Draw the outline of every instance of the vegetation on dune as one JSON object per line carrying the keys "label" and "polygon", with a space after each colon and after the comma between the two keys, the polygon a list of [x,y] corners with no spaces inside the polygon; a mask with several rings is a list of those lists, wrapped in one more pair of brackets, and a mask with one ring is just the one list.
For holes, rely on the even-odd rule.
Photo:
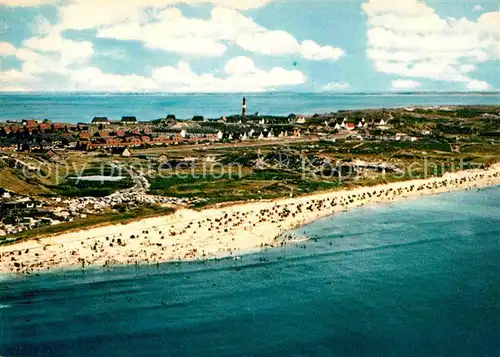
{"label": "vegetation on dune", "polygon": [[40,238],[58,234],[81,230],[94,228],[105,225],[118,224],[126,224],[141,219],[165,215],[173,214],[176,209],[169,207],[163,207],[154,205],[135,208],[124,212],[110,212],[105,215],[93,216],[83,219],[76,220],[59,225],[47,226],[43,226],[38,229],[26,231],[14,236],[6,237],[0,237],[0,245],[13,243],[13,241],[18,242],[25,240],[36,238]]}
{"label": "vegetation on dune", "polygon": [[193,197],[206,198],[209,200],[199,205],[203,205],[226,202],[261,199],[270,199],[310,193],[321,190],[333,189],[342,186],[339,182],[316,181],[303,178],[297,173],[289,173],[272,170],[256,170],[243,176],[225,174],[221,175],[205,175],[201,173],[181,178],[177,176],[163,177],[157,176],[151,179],[150,194],[177,197]]}
{"label": "vegetation on dune", "polygon": [[130,176],[126,174],[124,170],[118,170],[113,168],[108,165],[99,165],[87,169],[80,173],[80,177],[93,176],[115,177],[119,176],[124,177],[120,180],[115,181],[99,180],[90,181],[78,179],[78,176],[68,177],[59,185],[50,186],[51,191],[56,195],[66,197],[80,197],[84,196],[93,197],[104,197],[120,190],[132,187],[134,184]]}
{"label": "vegetation on dune", "polygon": [[71,180],[63,184],[54,187],[53,191],[57,195],[65,197],[79,197],[83,196],[94,197],[105,197],[119,190],[132,187],[134,182],[129,178],[118,181],[97,181]]}

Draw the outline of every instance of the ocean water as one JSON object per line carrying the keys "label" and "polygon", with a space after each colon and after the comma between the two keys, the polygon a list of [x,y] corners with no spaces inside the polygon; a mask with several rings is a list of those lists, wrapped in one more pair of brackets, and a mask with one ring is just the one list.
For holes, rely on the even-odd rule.
{"label": "ocean water", "polygon": [[287,356],[498,356],[500,352],[500,187],[477,191],[460,192],[362,208],[315,222],[298,230],[314,239],[300,245],[267,250],[235,261],[230,259],[203,263],[164,264],[157,266],[114,268],[110,270],[64,271],[20,278],[4,277],[0,283],[0,355],[11,356]]}
{"label": "ocean water", "polygon": [[46,94],[0,94],[0,121],[33,118],[72,123],[89,122],[94,116],[105,116],[116,121],[123,116],[132,115],[143,121],[162,118],[169,114],[174,114],[179,118],[191,118],[195,115],[203,115],[209,118],[217,118],[224,115],[240,114],[241,110],[241,102],[243,95],[248,99],[248,114],[258,112],[262,114],[275,115],[327,113],[340,110],[372,108],[387,108],[411,106],[452,105],[498,105],[500,101],[499,94],[434,93],[412,94],[343,94],[321,93],[278,93],[236,94],[93,94],[89,93],[71,94],[52,93]]}

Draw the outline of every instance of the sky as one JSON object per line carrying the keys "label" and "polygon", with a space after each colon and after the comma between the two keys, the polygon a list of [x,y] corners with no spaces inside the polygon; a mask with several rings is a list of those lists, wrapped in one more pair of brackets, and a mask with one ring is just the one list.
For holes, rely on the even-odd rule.
{"label": "sky", "polygon": [[0,75],[2,92],[33,91],[176,92],[250,92],[273,91],[322,92],[500,91],[500,0],[454,0],[236,0],[0,0]]}

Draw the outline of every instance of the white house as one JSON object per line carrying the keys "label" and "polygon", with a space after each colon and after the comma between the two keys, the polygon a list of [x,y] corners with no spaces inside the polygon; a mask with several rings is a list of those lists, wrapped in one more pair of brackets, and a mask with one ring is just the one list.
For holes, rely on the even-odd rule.
{"label": "white house", "polygon": [[220,129],[217,133],[217,136],[218,140],[222,140],[223,136],[222,130],[221,132]]}
{"label": "white house", "polygon": [[261,132],[258,138],[260,140],[264,139],[264,137],[263,132]]}
{"label": "white house", "polygon": [[244,133],[242,137],[241,136],[241,140],[243,140],[243,141],[248,139],[248,137],[247,133]]}
{"label": "white house", "polygon": [[187,134],[186,130],[182,129],[184,130],[181,130],[180,135],[183,139],[184,138],[188,135]]}
{"label": "white house", "polygon": [[306,122],[305,117],[302,116],[298,118],[296,122],[298,124],[305,124]]}
{"label": "white house", "polygon": [[336,122],[334,129],[339,130],[341,129],[341,126],[337,123]]}
{"label": "white house", "polygon": [[130,151],[126,148],[125,148],[122,153],[121,155],[124,157],[130,157],[131,155]]}
{"label": "white house", "polygon": [[378,124],[379,126],[383,126],[387,124],[386,123],[382,118],[381,120]]}

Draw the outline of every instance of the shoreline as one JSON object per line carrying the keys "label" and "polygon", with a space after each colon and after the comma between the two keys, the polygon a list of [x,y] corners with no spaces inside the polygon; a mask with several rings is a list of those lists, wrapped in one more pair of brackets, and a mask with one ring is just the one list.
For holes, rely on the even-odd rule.
{"label": "shoreline", "polygon": [[32,273],[54,269],[100,267],[119,265],[149,264],[226,258],[251,253],[263,247],[276,247],[286,243],[280,238],[283,234],[320,219],[360,206],[380,204],[427,195],[500,185],[500,163],[485,170],[475,170],[447,173],[442,177],[398,182],[381,185],[315,194],[307,196],[266,201],[240,203],[226,207],[210,208],[201,211],[182,209],[172,215],[145,219],[130,223],[95,228],[39,239],[33,239],[10,245],[0,247],[0,273]]}

